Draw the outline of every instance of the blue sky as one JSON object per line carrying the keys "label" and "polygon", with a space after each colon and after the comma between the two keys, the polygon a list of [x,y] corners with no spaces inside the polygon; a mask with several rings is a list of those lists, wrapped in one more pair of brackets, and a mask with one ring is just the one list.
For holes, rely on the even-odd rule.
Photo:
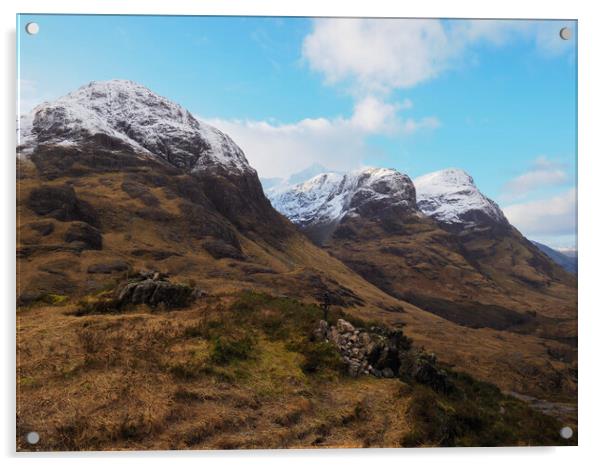
{"label": "blue sky", "polygon": [[[27,111],[42,101],[54,99],[93,80],[121,78],[134,80],[188,108],[193,113],[226,131],[239,143],[262,178],[286,177],[317,162],[331,170],[348,170],[368,165],[395,168],[413,177],[448,167],[460,167],[471,173],[480,189],[503,207],[510,220],[529,237],[557,247],[575,247],[576,129],[576,23],[567,21],[476,21],[324,19],[288,18],[22,15],[18,20],[20,110]],[[38,21],[41,30],[35,37],[20,33],[28,21]],[[572,29],[573,39],[563,42],[557,32],[564,26]]]}

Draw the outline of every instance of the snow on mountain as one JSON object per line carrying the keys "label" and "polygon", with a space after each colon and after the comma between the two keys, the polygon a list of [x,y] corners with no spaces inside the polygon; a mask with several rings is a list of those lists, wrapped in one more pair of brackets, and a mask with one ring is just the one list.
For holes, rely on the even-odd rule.
{"label": "snow on mountain", "polygon": [[117,142],[137,152],[159,158],[176,166],[192,172],[217,167],[240,172],[252,170],[242,151],[228,136],[217,129],[200,121],[184,108],[154,93],[142,85],[126,80],[113,80],[102,82],[94,81],[50,103],[46,102],[37,106],[28,114],[21,117],[17,135],[20,155],[28,155],[40,144],[48,144],[68,146],[77,144],[99,135],[108,136],[112,142]]}
{"label": "snow on mountain", "polygon": [[482,194],[475,185],[472,177],[462,170],[453,168],[449,168],[419,177],[414,180],[418,207],[423,213],[442,223],[461,225],[465,227],[474,226],[486,222],[492,222],[504,224],[508,223],[502,211],[496,203]]}
{"label": "snow on mountain", "polygon": [[320,174],[329,173],[341,173],[339,172],[334,172],[329,170],[320,164],[315,163],[300,171],[292,174],[287,178],[260,178],[264,191],[268,197],[274,197],[278,194],[289,190],[295,186],[303,183]]}
{"label": "snow on mountain", "polygon": [[378,168],[368,168],[345,174],[333,173],[322,173],[305,182],[279,190],[268,190],[267,194],[275,208],[294,223],[303,226],[335,222],[347,215],[357,215],[358,209],[369,202],[387,199],[391,205],[398,205],[413,208],[415,204],[415,193],[413,184],[409,177],[394,170]]}

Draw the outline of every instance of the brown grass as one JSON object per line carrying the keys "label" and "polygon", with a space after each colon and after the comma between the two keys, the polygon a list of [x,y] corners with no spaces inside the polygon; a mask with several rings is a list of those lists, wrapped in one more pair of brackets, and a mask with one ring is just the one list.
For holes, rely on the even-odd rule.
{"label": "brown grass", "polygon": [[[175,216],[172,222],[153,221],[135,214],[147,205],[121,190],[124,173],[91,173],[76,177],[42,181],[29,166],[25,166],[18,184],[18,248],[46,247],[17,261],[19,294],[30,289],[42,292],[42,299],[17,310],[18,334],[18,419],[19,449],[32,448],[22,443],[23,434],[36,429],[43,439],[36,449],[224,448],[395,445],[407,428],[405,416],[390,415],[389,405],[402,414],[408,398],[397,396],[401,382],[371,379],[335,380],[320,376],[318,383],[301,370],[303,355],[260,334],[255,341],[257,356],[229,364],[211,364],[214,343],[203,335],[206,320],[217,318],[239,291],[248,289],[315,302],[316,287],[312,279],[317,276],[353,291],[362,301],[345,308],[346,313],[402,326],[417,344],[437,353],[440,359],[503,388],[546,398],[559,393],[573,404],[576,388],[565,375],[574,367],[564,350],[535,335],[462,327],[389,295],[350,270],[343,263],[297,234],[278,248],[254,236],[238,236],[247,260],[214,259],[202,248],[202,242],[182,234],[181,198],[164,188],[149,186],[159,208]],[[123,314],[77,317],[70,314],[79,300],[111,290],[126,274],[88,274],[88,266],[117,259],[127,261],[133,269],[152,268],[168,273],[177,282],[193,281],[210,295],[190,309],[168,313],[139,308]],[[55,228],[51,234],[42,237],[27,225],[42,220],[23,204],[29,191],[41,183],[56,184],[72,183],[79,198],[95,206],[102,220],[103,250],[72,251],[52,248],[60,244],[68,223],[50,219]],[[358,402],[371,413],[360,422],[350,418]],[[133,250],[173,252],[168,258],[156,259],[152,254],[132,255]],[[188,446],[187,440],[199,437],[205,439]],[[567,322],[561,333],[570,331],[573,323]],[[256,273],[247,273],[249,265],[255,267]],[[68,298],[58,302],[51,295]]]}
{"label": "brown grass", "polygon": [[[190,310],[170,313],[152,313],[143,309],[126,314],[79,317],[66,314],[66,308],[36,307],[19,312],[18,383],[18,445],[20,449],[64,450],[111,449],[264,448],[327,446],[394,446],[407,428],[403,414],[408,399],[399,397],[401,382],[368,377],[355,380],[334,376],[315,378],[305,375],[300,367],[304,357],[287,349],[284,342],[259,338],[254,358],[215,366],[211,364],[211,342],[194,332],[204,320],[219,319],[224,307],[202,305]],[[182,379],[171,370],[179,364],[190,364],[193,368],[195,361],[202,368],[215,370],[201,370],[193,377]],[[33,448],[23,442],[23,435],[32,430],[40,432],[41,442]]]}

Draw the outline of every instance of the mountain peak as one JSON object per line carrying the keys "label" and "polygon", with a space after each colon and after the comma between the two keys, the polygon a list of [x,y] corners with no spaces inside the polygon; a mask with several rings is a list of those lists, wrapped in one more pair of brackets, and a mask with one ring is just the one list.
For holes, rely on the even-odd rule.
{"label": "mountain peak", "polygon": [[456,168],[449,168],[421,176],[414,180],[418,206],[421,211],[441,223],[449,225],[462,225],[464,228],[493,223],[507,225],[508,223],[502,211],[496,203],[482,194],[476,186],[473,179],[466,171]]}
{"label": "mountain peak", "polygon": [[356,215],[367,206],[374,203],[385,203],[411,209],[415,209],[415,191],[412,182],[408,176],[392,169],[374,168],[366,168],[344,174],[331,172],[321,173],[306,181],[283,190],[267,192],[274,207],[296,224],[303,226],[338,222],[347,215]]}
{"label": "mountain peak", "polygon": [[200,121],[183,107],[153,92],[141,84],[128,80],[115,79],[108,81],[93,81],[52,102],[45,102],[37,106],[28,114],[21,117],[18,136],[19,152],[26,155],[32,152],[41,144],[72,146],[95,140],[101,135],[110,142],[111,147],[124,147],[137,153],[149,155],[191,172],[207,169],[222,168],[230,171],[243,172],[251,169],[241,149],[226,135],[217,129]]}

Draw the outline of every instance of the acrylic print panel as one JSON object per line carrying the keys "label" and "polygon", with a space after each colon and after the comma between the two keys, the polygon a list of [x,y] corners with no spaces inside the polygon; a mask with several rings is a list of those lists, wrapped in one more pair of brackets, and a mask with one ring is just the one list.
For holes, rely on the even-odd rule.
{"label": "acrylic print panel", "polygon": [[22,15],[18,17],[17,275],[17,447],[18,451],[575,445],[577,441],[576,94],[577,23],[573,21]]}

